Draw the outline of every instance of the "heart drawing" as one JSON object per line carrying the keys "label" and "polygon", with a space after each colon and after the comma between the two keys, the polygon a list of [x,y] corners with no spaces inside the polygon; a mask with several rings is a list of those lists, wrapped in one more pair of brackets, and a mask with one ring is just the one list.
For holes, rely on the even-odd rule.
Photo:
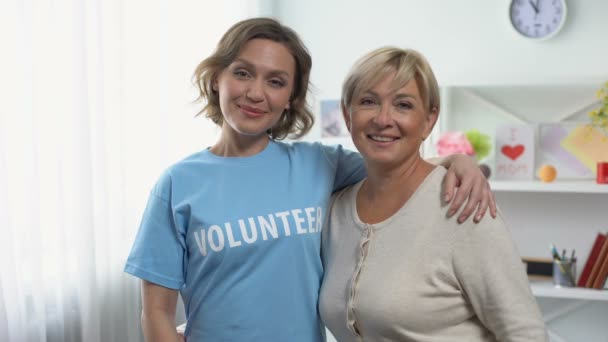
{"label": "heart drawing", "polygon": [[501,152],[512,160],[516,160],[518,157],[522,155],[525,149],[524,145],[519,144],[514,146],[505,145],[501,148]]}

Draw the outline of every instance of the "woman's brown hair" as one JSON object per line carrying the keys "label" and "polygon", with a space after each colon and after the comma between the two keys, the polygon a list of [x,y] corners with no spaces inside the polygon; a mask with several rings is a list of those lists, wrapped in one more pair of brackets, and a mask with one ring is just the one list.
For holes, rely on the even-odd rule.
{"label": "woman's brown hair", "polygon": [[285,111],[277,123],[269,132],[272,139],[282,140],[288,136],[298,138],[306,134],[314,124],[314,117],[306,101],[307,94],[309,87],[309,80],[312,62],[309,52],[297,34],[290,28],[271,18],[253,18],[239,22],[231,27],[222,37],[212,55],[202,61],[197,67],[193,75],[194,82],[199,90],[198,101],[206,101],[205,105],[197,115],[203,113],[220,127],[224,121],[219,102],[219,94],[211,87],[220,73],[234,61],[245,44],[252,39],[266,39],[283,44],[291,53],[294,58],[296,67],[294,88],[290,98],[290,109]]}

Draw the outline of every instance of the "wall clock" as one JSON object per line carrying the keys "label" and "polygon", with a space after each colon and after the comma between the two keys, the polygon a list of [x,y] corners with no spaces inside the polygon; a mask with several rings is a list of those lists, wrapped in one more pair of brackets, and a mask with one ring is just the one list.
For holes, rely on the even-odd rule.
{"label": "wall clock", "polygon": [[559,32],[566,20],[566,5],[565,0],[512,0],[509,9],[509,16],[511,24],[516,31],[524,37],[534,39],[543,40],[552,37]]}

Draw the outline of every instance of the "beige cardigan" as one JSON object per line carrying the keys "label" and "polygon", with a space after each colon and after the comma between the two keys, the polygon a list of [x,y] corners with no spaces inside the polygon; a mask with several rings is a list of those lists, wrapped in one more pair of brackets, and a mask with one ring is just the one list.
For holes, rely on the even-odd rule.
{"label": "beige cardigan", "polygon": [[381,223],[370,225],[361,222],[356,211],[356,195],[362,183],[351,186],[334,195],[328,228],[323,232],[322,251],[325,273],[319,307],[322,320],[340,342],[353,341],[544,341],[548,340],[540,311],[530,289],[523,265],[502,218],[493,219],[487,214],[478,225],[470,219],[459,225],[454,218],[446,218],[447,207],[441,201],[441,184],[446,170],[437,166],[427,177],[407,203],[393,216]]}

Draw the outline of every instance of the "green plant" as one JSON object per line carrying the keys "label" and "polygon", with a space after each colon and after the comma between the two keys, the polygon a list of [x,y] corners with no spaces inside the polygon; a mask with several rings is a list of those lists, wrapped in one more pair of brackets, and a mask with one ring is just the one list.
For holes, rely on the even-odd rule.
{"label": "green plant", "polygon": [[490,153],[491,147],[490,137],[487,135],[482,133],[475,129],[465,132],[467,139],[470,143],[475,153],[475,155],[478,161],[483,159]]}
{"label": "green plant", "polygon": [[596,93],[597,98],[600,99],[600,107],[588,113],[590,120],[590,126],[597,129],[602,132],[604,136],[608,136],[608,82],[606,82]]}

